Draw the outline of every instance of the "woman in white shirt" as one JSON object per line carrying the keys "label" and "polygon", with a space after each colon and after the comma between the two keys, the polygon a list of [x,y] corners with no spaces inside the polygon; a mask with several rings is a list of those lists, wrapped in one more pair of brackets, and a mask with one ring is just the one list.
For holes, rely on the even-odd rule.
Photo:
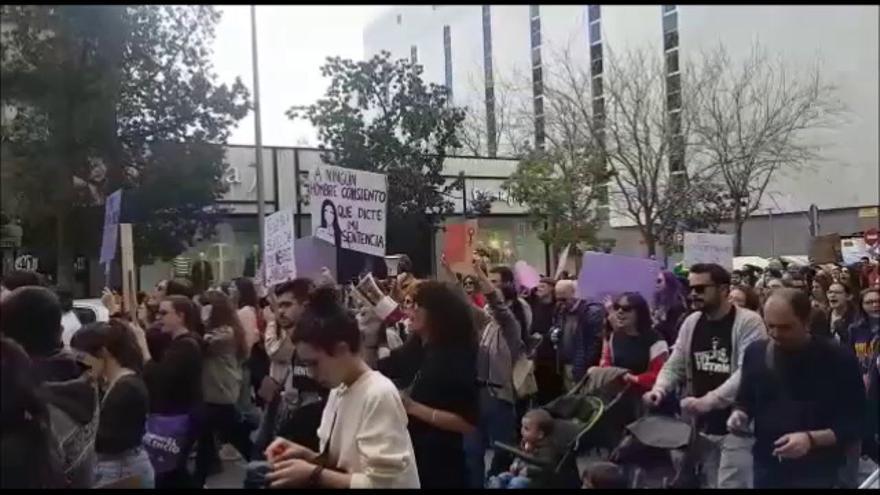
{"label": "woman in white shirt", "polygon": [[323,413],[319,429],[320,453],[278,437],[265,451],[271,469],[266,477],[271,487],[370,488],[420,488],[414,453],[407,428],[407,415],[397,390],[393,383],[379,372],[371,370],[360,355],[361,338],[355,317],[337,304],[334,288],[321,288],[314,292],[293,336],[299,356],[314,372],[317,380],[328,387],[333,387]]}

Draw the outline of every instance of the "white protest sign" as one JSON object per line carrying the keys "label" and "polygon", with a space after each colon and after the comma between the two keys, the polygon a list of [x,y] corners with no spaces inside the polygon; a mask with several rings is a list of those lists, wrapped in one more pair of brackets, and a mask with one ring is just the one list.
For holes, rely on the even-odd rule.
{"label": "white protest sign", "polygon": [[309,183],[311,220],[313,236],[324,241],[342,248],[378,256],[384,256],[386,243],[387,184],[385,175],[332,166],[320,165],[312,171]]}
{"label": "white protest sign", "polygon": [[698,263],[715,263],[725,268],[729,271],[733,269],[733,249],[734,239],[733,235],[727,234],[684,233],[684,257],[683,262],[686,268]]}
{"label": "white protest sign", "polygon": [[864,239],[865,238],[850,238],[841,240],[841,251],[844,264],[853,264],[859,262],[862,257],[869,257],[869,249]]}
{"label": "white protest sign", "polygon": [[568,261],[568,257],[571,244],[568,244],[561,253],[559,259],[557,267],[554,275],[554,279],[559,279],[566,266]]}
{"label": "white protest sign", "polygon": [[295,259],[293,214],[292,210],[281,210],[265,218],[265,286],[270,287],[296,277],[296,266]]}

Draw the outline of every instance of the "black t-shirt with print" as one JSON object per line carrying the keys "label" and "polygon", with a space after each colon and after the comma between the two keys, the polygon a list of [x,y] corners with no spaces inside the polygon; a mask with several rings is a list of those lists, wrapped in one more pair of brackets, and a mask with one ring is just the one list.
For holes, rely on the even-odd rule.
{"label": "black t-shirt with print", "polygon": [[[729,313],[719,320],[711,321],[703,314],[698,321],[694,330],[691,349],[692,359],[693,392],[695,397],[701,397],[723,384],[731,375],[732,332],[735,316],[735,307],[731,306]],[[698,423],[702,431],[708,434],[717,435],[727,434],[726,422],[730,413],[730,408],[713,411],[701,417]]]}

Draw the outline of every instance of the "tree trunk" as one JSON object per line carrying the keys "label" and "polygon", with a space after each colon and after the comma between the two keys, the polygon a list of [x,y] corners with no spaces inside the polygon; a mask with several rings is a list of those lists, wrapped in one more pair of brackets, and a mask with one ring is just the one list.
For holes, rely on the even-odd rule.
{"label": "tree trunk", "polygon": [[641,231],[643,239],[645,243],[648,257],[656,255],[656,246],[657,242],[656,237],[651,229],[646,228]]}
{"label": "tree trunk", "polygon": [[[734,226],[735,230],[734,241],[734,256],[742,256],[742,232],[744,221],[741,209],[739,206],[735,206],[734,211]],[[736,200],[736,204],[740,203],[738,197]]]}

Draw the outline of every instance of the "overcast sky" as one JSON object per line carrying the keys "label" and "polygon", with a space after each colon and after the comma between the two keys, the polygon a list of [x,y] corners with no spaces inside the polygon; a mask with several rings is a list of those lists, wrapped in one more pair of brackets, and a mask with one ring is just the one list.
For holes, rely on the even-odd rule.
{"label": "overcast sky", "polygon": [[[363,56],[363,28],[388,6],[374,5],[341,6],[335,5],[307,6],[258,5],[257,10],[258,49],[263,145],[290,146],[300,144],[317,145],[316,133],[307,121],[290,121],[283,113],[292,106],[310,104],[323,95],[327,84],[318,71],[327,56],[339,56],[360,60]],[[251,51],[250,6],[223,5],[217,7],[223,14],[217,29],[214,47],[214,66],[220,81],[230,82],[238,75],[254,96]],[[254,144],[254,120],[252,111],[231,135],[229,144]]]}

